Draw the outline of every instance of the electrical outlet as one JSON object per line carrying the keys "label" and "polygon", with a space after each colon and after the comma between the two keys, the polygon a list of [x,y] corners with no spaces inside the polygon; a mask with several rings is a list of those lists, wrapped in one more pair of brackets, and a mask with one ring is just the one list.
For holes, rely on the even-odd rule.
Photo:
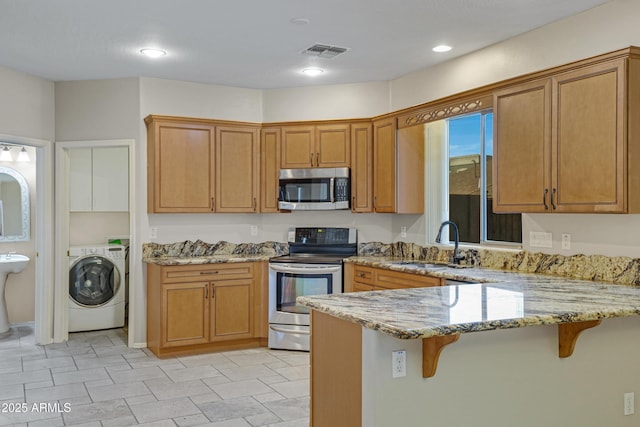
{"label": "electrical outlet", "polygon": [[629,393],[624,393],[624,415],[630,415],[634,414],[634,392],[627,392]]}
{"label": "electrical outlet", "polygon": [[406,351],[404,350],[392,351],[392,378],[405,377],[406,375]]}
{"label": "electrical outlet", "polygon": [[540,232],[536,232],[530,231],[530,247],[537,247],[552,248],[552,233]]}
{"label": "electrical outlet", "polygon": [[570,250],[571,248],[571,235],[566,233],[564,234],[562,234],[562,249],[565,250]]}
{"label": "electrical outlet", "polygon": [[149,230],[149,238],[152,239],[156,239],[157,237],[157,228],[155,227],[151,227]]}
{"label": "electrical outlet", "polygon": [[256,225],[251,225],[251,236],[257,236],[258,234],[258,226]]}
{"label": "electrical outlet", "polygon": [[406,226],[402,226],[401,229],[401,236],[402,238],[406,238],[407,236],[407,228]]}

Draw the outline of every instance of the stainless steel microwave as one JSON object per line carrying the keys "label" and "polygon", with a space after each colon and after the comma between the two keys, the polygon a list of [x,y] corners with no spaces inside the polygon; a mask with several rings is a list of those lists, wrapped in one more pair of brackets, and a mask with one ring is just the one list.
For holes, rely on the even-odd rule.
{"label": "stainless steel microwave", "polygon": [[310,168],[306,169],[281,169],[279,177],[279,208],[283,210],[326,210],[349,209],[350,191],[350,185],[349,168]]}

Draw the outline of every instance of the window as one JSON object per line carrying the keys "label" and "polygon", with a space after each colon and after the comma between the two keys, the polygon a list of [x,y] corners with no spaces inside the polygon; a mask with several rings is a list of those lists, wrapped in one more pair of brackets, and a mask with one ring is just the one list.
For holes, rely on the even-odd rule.
{"label": "window", "polygon": [[[480,113],[462,116],[447,120],[448,149],[448,189],[449,219],[458,225],[460,242],[473,243],[499,242],[522,243],[522,231],[521,214],[497,214],[492,212],[492,167],[493,145],[493,113],[488,111]],[[453,231],[450,229],[450,240],[453,240]]]}

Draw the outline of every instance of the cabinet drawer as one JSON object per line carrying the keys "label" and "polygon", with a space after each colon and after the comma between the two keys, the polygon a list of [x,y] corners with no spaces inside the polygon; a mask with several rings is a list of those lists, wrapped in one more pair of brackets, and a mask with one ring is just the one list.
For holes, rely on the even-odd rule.
{"label": "cabinet drawer", "polygon": [[356,265],[353,269],[353,281],[356,282],[373,285],[374,283],[374,279],[373,268],[369,267]]}
{"label": "cabinet drawer", "polygon": [[182,266],[166,266],[162,268],[162,281],[176,283],[197,280],[244,279],[253,277],[253,263],[229,263],[227,264],[210,264]]}
{"label": "cabinet drawer", "polygon": [[390,289],[398,289],[414,287],[421,287],[440,286],[442,281],[440,278],[426,276],[408,273],[379,269],[375,271],[375,283],[376,287]]}

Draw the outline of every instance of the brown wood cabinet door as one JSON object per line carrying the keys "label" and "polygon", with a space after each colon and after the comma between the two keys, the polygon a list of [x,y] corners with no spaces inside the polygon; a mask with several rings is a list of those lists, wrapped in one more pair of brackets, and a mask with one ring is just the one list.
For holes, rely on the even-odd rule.
{"label": "brown wood cabinet door", "polygon": [[374,211],[392,213],[396,211],[396,128],[395,119],[391,118],[373,122],[374,167],[373,171]]}
{"label": "brown wood cabinet door", "polygon": [[315,165],[315,137],[314,126],[284,126],[282,130],[281,157],[281,168],[285,169],[292,168],[308,168]]}
{"label": "brown wood cabinet door", "polygon": [[215,135],[213,126],[156,121],[151,126],[148,142],[148,177],[149,195],[148,212],[210,212],[212,208],[212,203],[214,176],[214,147]]}
{"label": "brown wood cabinet door", "polygon": [[259,183],[258,152],[259,144],[257,128],[249,127],[228,127],[218,126],[216,130],[216,183],[215,212],[258,212],[258,187]]}
{"label": "brown wood cabinet door", "polygon": [[553,139],[556,145],[553,151],[552,168],[554,202],[558,212],[626,212],[625,193],[626,189],[625,130],[626,99],[625,60],[621,59],[561,74],[552,78],[554,93]]}
{"label": "brown wood cabinet door", "polygon": [[497,92],[494,96],[494,143],[493,166],[493,208],[495,212],[543,212],[551,210],[551,176],[550,171],[551,149],[551,86],[549,78],[516,86]]}
{"label": "brown wood cabinet door", "polygon": [[424,126],[418,125],[401,129],[396,132],[396,212],[406,214],[420,214],[424,212],[425,202],[424,176],[425,162],[425,131]]}
{"label": "brown wood cabinet door", "polygon": [[281,133],[280,128],[266,128],[261,130],[261,189],[260,193],[261,195],[260,212],[279,212],[278,205],[280,155]]}
{"label": "brown wood cabinet door", "polygon": [[211,334],[210,341],[217,341],[247,338],[253,338],[253,313],[254,309],[253,298],[253,279],[232,280],[212,282],[211,305]]}
{"label": "brown wood cabinet door", "polygon": [[351,148],[352,152],[351,157],[351,210],[354,212],[373,212],[373,149],[372,126],[370,123],[358,123],[351,125]]}
{"label": "brown wood cabinet door", "polygon": [[315,127],[315,140],[314,167],[350,167],[351,146],[350,141],[351,136],[349,124],[333,124],[331,125],[319,125]]}
{"label": "brown wood cabinet door", "polygon": [[161,347],[172,347],[207,343],[209,339],[209,317],[208,282],[194,282],[192,283],[166,284],[162,285],[161,319],[162,325]]}

